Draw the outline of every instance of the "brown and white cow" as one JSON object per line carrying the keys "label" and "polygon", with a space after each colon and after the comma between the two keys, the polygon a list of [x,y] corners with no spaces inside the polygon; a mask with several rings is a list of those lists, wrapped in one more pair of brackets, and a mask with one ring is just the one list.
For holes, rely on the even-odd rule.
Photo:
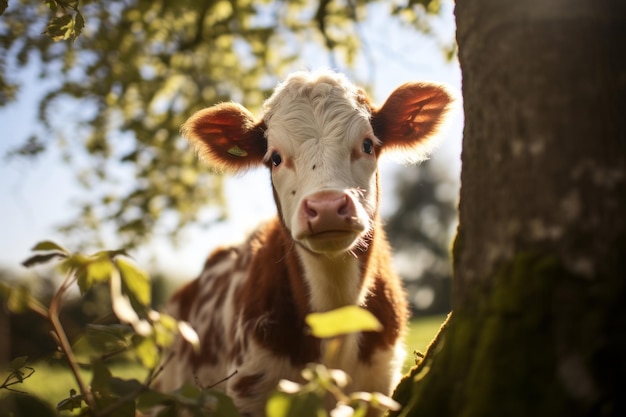
{"label": "brown and white cow", "polygon": [[233,377],[221,384],[244,415],[261,416],[268,396],[281,379],[300,380],[300,371],[307,363],[324,361],[325,343],[310,335],[305,324],[305,315],[349,305],[361,306],[373,313],[385,327],[382,331],[350,335],[328,367],[345,370],[352,378],[348,390],[389,393],[397,381],[404,356],[402,339],[408,314],[404,293],[399,280],[391,269],[391,254],[379,216],[380,191],[377,164],[379,155],[390,150],[401,152],[408,160],[421,160],[453,99],[443,86],[427,83],[407,83],[395,90],[381,108],[374,107],[363,92],[341,75],[330,71],[316,73],[299,72],[290,76],[264,104],[264,115],[259,120],[241,105],[224,103],[197,112],[182,126],[182,132],[208,164],[221,171],[234,172],[257,166],[269,168],[278,215],[276,219],[260,226],[243,244],[216,250],[209,256],[199,277],[185,286],[172,297],[170,306],[174,315],[189,322],[198,332],[201,342],[200,354],[195,354],[189,345],[179,342],[159,381],[160,389],[173,389],[196,378],[204,386],[210,386],[237,371]]}

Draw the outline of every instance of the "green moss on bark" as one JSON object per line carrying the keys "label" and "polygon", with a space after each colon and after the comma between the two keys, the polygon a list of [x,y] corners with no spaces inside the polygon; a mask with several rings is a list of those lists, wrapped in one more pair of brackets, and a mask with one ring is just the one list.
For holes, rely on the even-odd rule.
{"label": "green moss on bark", "polygon": [[[440,335],[424,357],[403,380],[394,396],[404,407],[402,411],[391,415],[410,416],[465,417],[585,415],[616,415],[623,410],[623,400],[602,388],[618,382],[615,375],[624,375],[626,361],[615,352],[616,340],[607,341],[606,335],[625,323],[623,311],[624,293],[623,279],[614,276],[598,278],[594,281],[584,280],[567,272],[555,258],[522,252],[489,279],[490,290],[479,289],[465,300],[476,300],[475,304],[458,306]],[[610,365],[598,363],[607,354],[614,362]],[[604,303],[605,309],[593,309],[599,303]],[[617,340],[617,346],[624,346],[623,337]]]}

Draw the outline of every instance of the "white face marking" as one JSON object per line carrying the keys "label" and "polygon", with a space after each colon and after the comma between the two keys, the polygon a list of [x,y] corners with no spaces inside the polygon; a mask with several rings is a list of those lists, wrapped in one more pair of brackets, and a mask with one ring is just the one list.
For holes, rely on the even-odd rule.
{"label": "white face marking", "polygon": [[291,80],[280,88],[266,103],[266,115],[268,150],[266,157],[272,168],[272,179],[283,218],[294,239],[313,252],[332,254],[345,252],[353,248],[370,229],[377,202],[376,172],[377,168],[375,148],[379,143],[371,128],[369,108],[357,99],[359,91],[346,81],[332,78],[307,84],[307,80]]}

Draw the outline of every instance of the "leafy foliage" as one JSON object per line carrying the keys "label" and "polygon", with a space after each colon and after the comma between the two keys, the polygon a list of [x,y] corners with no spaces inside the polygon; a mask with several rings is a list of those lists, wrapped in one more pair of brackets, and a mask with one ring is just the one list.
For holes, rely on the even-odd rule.
{"label": "leafy foliage", "polygon": [[[152,382],[167,363],[168,359],[161,360],[162,351],[173,344],[175,333],[179,334],[197,350],[199,343],[198,336],[188,323],[182,322],[151,309],[149,277],[128,260],[124,250],[102,251],[89,255],[71,252],[52,241],[43,241],[33,247],[34,255],[22,263],[31,267],[57,260],[58,270],[66,276],[47,307],[35,301],[29,292],[3,285],[0,293],[7,301],[8,307],[19,312],[30,307],[49,320],[53,330],[52,335],[69,366],[79,389],[70,389],[68,396],[57,403],[57,412],[80,410],[82,415],[126,417],[135,416],[137,412],[147,413],[159,406],[159,416],[175,416],[185,411],[194,416],[240,416],[231,399],[224,394],[196,384],[187,384],[172,392],[160,392],[151,387]],[[307,365],[302,372],[303,384],[282,380],[267,404],[267,414],[273,417],[328,415],[325,407],[327,398],[335,398],[336,406],[330,415],[365,416],[370,408],[398,410],[398,404],[390,398],[380,393],[356,392],[348,394],[344,392],[350,377],[344,371],[328,368],[320,363]],[[60,321],[59,313],[64,293],[75,284],[83,295],[96,286],[109,285],[112,308],[119,322],[108,324],[89,324],[82,337],[72,345]],[[365,331],[381,331],[382,324],[368,311],[356,306],[349,306],[332,311],[310,314],[306,319],[312,334],[320,338],[328,339],[324,361],[333,362],[347,334]],[[149,370],[145,381],[118,378],[112,374],[109,360],[121,354],[130,355]],[[14,358],[8,369],[8,375],[0,388],[18,392],[10,386],[21,383],[36,371],[28,365],[27,356]],[[87,342],[91,348],[86,358],[81,357],[79,345]],[[92,372],[89,384],[79,371],[79,367],[86,367]],[[10,302],[11,298],[17,298],[19,302]],[[53,415],[48,409],[44,415]]]}
{"label": "leafy foliage", "polygon": [[44,33],[56,41],[63,40],[75,40],[80,34],[85,25],[84,17],[78,8],[78,1],[45,0],[47,4],[54,16],[49,22]]}
{"label": "leafy foliage", "polygon": [[[22,311],[26,308],[32,308],[49,320],[53,330],[52,335],[71,368],[80,392],[71,389],[68,396],[57,404],[57,411],[84,409],[92,415],[125,417],[135,415],[137,409],[143,410],[164,403],[169,405],[164,410],[183,408],[200,410],[194,415],[208,415],[218,409],[233,410],[232,402],[222,395],[206,391],[183,390],[175,393],[160,393],[151,389],[150,385],[160,370],[159,366],[162,349],[171,345],[175,334],[180,331],[181,336],[197,348],[199,341],[194,331],[188,326],[167,315],[158,313],[151,308],[149,277],[126,258],[124,250],[103,251],[90,255],[74,253],[51,241],[42,241],[33,248],[34,254],[22,264],[30,267],[59,259],[58,269],[65,274],[65,278],[47,308],[33,300],[31,295],[20,287],[12,288],[3,284],[2,295],[7,299],[7,306],[15,311]],[[112,309],[120,323],[108,325],[95,324],[88,326],[84,337],[92,347],[88,360],[92,375],[89,385],[80,374],[76,345],[71,344],[60,321],[59,313],[64,293],[75,283],[84,295],[96,285],[108,285],[110,289]],[[122,353],[130,353],[150,371],[145,382],[114,378],[106,361]],[[18,357],[10,364],[9,374],[0,388],[14,390],[10,386],[22,382],[35,371],[26,365],[26,357]],[[229,411],[225,415],[238,415]]]}
{"label": "leafy foliage", "polygon": [[[56,82],[40,99],[38,115],[41,124],[20,147],[10,152],[14,156],[36,156],[54,144],[62,149],[65,160],[74,167],[86,193],[77,218],[62,229],[94,243],[98,235],[81,236],[109,224],[122,235],[124,245],[134,245],[150,237],[152,231],[175,234],[190,222],[209,224],[224,217],[221,176],[199,168],[197,159],[177,134],[183,121],[194,111],[217,102],[234,100],[257,109],[278,78],[291,68],[306,66],[301,57],[303,44],[328,50],[332,65],[353,65],[361,47],[357,25],[366,17],[371,0],[310,2],[306,1],[196,0],[167,1],[163,0],[92,1],[56,0],[13,0],[0,19],[0,53],[4,58],[0,64],[0,106],[10,102],[20,95],[18,70],[35,61],[40,65],[40,78]],[[403,5],[390,5],[389,11],[399,21],[428,32],[427,15],[439,12],[439,0],[419,0]]]}

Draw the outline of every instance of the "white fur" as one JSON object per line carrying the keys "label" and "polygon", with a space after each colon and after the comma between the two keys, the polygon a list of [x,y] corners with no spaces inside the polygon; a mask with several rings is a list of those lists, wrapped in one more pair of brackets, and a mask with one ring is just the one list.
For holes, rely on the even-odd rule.
{"label": "white fur", "polygon": [[345,254],[331,259],[324,255],[316,255],[298,248],[298,252],[304,267],[305,279],[310,289],[310,306],[312,311],[324,312],[348,305],[361,305],[366,295],[365,289],[361,284],[361,275],[358,260],[350,254]]}

